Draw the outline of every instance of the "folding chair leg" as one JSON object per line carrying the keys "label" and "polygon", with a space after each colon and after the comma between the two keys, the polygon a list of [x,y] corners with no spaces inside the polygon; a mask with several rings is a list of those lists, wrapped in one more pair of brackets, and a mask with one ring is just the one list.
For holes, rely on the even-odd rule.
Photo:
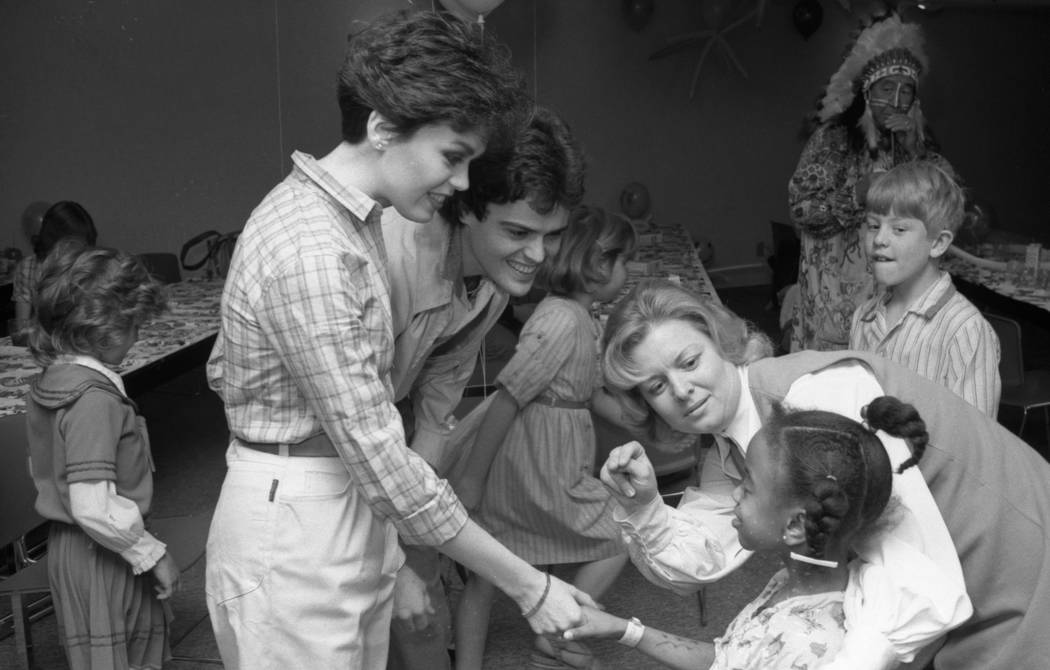
{"label": "folding chair leg", "polygon": [[1023,410],[1021,423],[1017,434],[1023,441],[1023,433],[1026,423],[1028,411],[1027,407],[1022,408],[1022,412]]}
{"label": "folding chair leg", "polygon": [[26,610],[22,595],[18,593],[11,593],[11,599],[12,613],[14,629],[16,651],[21,668],[25,670],[32,668],[32,648],[31,633],[26,621]]}
{"label": "folding chair leg", "polygon": [[1048,450],[1050,450],[1050,406],[1044,406],[1044,427]]}
{"label": "folding chair leg", "polygon": [[698,598],[700,625],[702,626],[706,626],[708,622],[706,607],[706,586],[701,586],[697,594]]}

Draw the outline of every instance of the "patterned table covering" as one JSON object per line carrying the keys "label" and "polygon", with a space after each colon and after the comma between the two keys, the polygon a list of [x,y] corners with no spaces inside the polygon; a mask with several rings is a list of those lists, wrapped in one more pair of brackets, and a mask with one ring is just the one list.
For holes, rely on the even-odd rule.
{"label": "patterned table covering", "polygon": [[[169,310],[163,315],[140,329],[139,340],[131,349],[118,371],[124,375],[160,360],[178,351],[201,341],[217,333],[219,328],[219,311],[222,289],[222,281],[208,281],[191,280],[167,285],[169,294]],[[30,355],[27,348],[13,346],[9,337],[2,337],[0,341],[0,418],[23,413],[25,407],[24,398],[30,384],[41,370]]]}
{"label": "patterned table covering", "polygon": [[960,258],[949,256],[942,261],[941,267],[952,275],[986,288],[1006,297],[1029,304],[1044,310],[1050,311],[1050,285],[1047,280],[1050,279],[1050,272],[1043,270],[1044,276],[1035,281],[1022,279],[1017,273],[1003,270],[993,270],[976,266]]}
{"label": "patterned table covering", "polygon": [[720,299],[695,249],[694,243],[682,225],[655,223],[639,227],[639,243],[633,260],[628,266],[628,278],[618,300],[600,306],[598,316],[603,325],[617,302],[621,299],[640,281],[646,279],[670,279],[685,288],[720,303]]}

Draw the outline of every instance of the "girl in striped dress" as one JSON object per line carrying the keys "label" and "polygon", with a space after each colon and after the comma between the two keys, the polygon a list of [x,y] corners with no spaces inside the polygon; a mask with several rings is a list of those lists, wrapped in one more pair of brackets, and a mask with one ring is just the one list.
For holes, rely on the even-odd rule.
{"label": "girl in striped dress", "polygon": [[[592,395],[602,390],[599,363],[600,326],[591,313],[593,303],[616,300],[626,281],[626,262],[633,252],[636,237],[629,223],[593,207],[580,207],[572,213],[558,251],[540,270],[536,283],[549,291],[523,328],[515,354],[497,378],[498,390],[461,423],[454,436],[465,463],[449,477],[458,491],[484,491],[474,518],[504,545],[533,565],[581,564],[573,583],[596,599],[612,584],[627,560],[619,539],[619,531],[611,516],[612,502],[606,489],[595,476],[595,434],[590,412]],[[463,593],[456,619],[456,670],[481,667],[494,586],[472,574]],[[548,638],[537,637],[530,663],[537,668],[597,667],[592,654],[580,643],[552,645]]]}

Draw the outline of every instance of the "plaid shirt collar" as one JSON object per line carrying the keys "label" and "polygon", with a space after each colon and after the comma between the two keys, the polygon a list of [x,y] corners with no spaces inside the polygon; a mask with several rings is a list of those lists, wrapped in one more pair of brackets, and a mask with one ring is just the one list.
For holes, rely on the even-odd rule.
{"label": "plaid shirt collar", "polygon": [[355,217],[369,226],[379,226],[382,210],[380,204],[363,192],[352,186],[340,183],[335,177],[321,167],[317,160],[312,156],[300,151],[295,151],[292,156],[293,164],[302,174],[335,200],[345,207]]}

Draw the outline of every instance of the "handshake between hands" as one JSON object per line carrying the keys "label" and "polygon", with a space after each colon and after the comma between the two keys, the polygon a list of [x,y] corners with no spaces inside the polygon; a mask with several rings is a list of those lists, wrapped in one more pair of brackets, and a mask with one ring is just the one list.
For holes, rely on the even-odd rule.
{"label": "handshake between hands", "polygon": [[[558,578],[548,574],[541,577],[548,582],[540,586],[542,594],[531,603],[518,603],[534,632],[546,638],[552,646],[559,647],[572,640],[594,637],[603,638],[618,638],[623,635],[625,623],[623,619],[607,614],[591,596]],[[655,472],[641,444],[636,441],[613,448],[601,469],[600,478],[611,494],[629,513],[650,503],[658,494]],[[427,627],[434,613],[425,584],[412,567],[411,552],[410,558],[399,573],[394,598],[394,618],[406,622],[408,630],[421,630]]]}

